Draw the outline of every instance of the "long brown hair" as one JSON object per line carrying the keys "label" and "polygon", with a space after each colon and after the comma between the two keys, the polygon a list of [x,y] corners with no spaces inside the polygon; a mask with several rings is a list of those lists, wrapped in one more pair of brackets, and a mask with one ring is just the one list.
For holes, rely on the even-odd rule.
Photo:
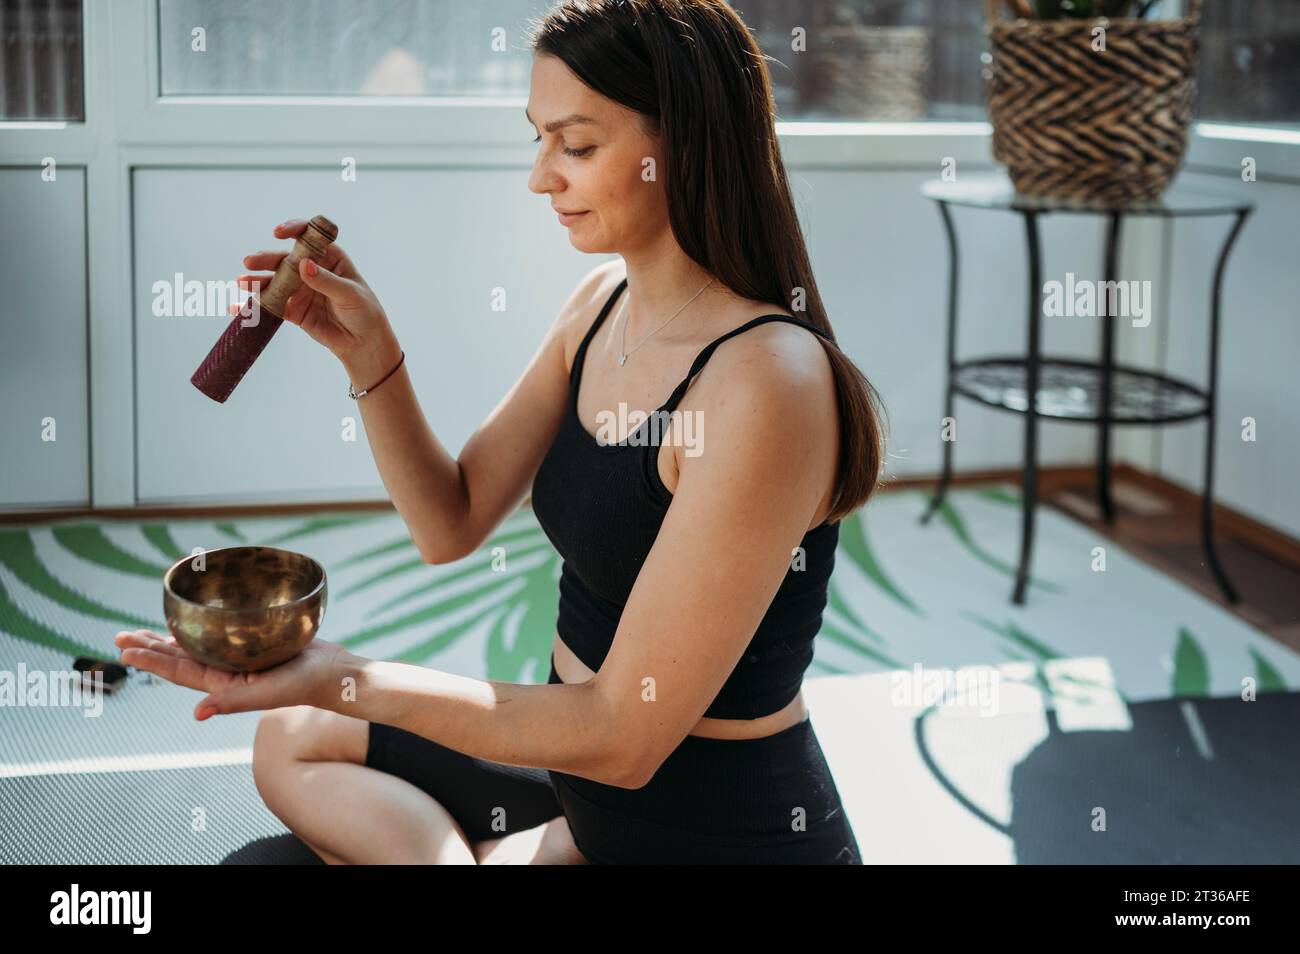
{"label": "long brown hair", "polygon": [[860,369],[839,349],[820,295],[792,200],[775,130],[775,109],[765,57],[738,14],[722,0],[563,0],[532,24],[531,50],[559,57],[589,88],[642,115],[648,132],[660,138],[667,168],[662,171],[671,228],[683,252],[741,297],[782,305],[828,336],[820,338],[833,367],[839,408],[840,442],[836,491],[827,520],[836,523],[865,503],[878,484],[883,466],[884,436],[877,407],[884,403]]}

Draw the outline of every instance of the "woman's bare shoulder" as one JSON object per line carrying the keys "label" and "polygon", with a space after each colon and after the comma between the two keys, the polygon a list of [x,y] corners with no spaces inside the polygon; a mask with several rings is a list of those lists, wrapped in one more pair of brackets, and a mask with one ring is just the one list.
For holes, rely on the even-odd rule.
{"label": "woman's bare shoulder", "polygon": [[[726,377],[733,373],[746,373],[788,384],[802,380],[814,385],[829,380],[831,368],[829,359],[818,335],[791,321],[772,320],[760,323],[728,338],[717,347],[711,359],[726,369]],[[758,307],[749,310],[748,315],[742,313],[732,324],[737,328],[756,318],[771,315],[783,315],[806,325],[807,319],[775,307],[759,303]]]}
{"label": "woman's bare shoulder", "polygon": [[[696,401],[703,406],[708,406],[740,391],[747,391],[790,417],[807,422],[815,420],[835,420],[838,414],[838,400],[833,366],[819,336],[791,322],[767,321],[729,338],[716,348],[704,370],[713,372],[702,374]],[[783,314],[781,310],[768,307],[757,314]]]}

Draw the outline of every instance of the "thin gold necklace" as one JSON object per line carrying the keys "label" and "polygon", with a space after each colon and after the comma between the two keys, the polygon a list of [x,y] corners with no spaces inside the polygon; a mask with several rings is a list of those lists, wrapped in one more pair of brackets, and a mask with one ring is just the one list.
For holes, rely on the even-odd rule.
{"label": "thin gold necklace", "polygon": [[[628,356],[633,353],[646,343],[651,337],[673,320],[712,283],[711,279],[698,291],[666,321],[648,335],[630,351],[625,350],[626,342],[626,332],[627,322],[625,321],[622,327],[622,332],[619,358],[618,363],[620,367],[624,365]],[[620,306],[619,318],[624,315],[628,298],[626,296]]]}

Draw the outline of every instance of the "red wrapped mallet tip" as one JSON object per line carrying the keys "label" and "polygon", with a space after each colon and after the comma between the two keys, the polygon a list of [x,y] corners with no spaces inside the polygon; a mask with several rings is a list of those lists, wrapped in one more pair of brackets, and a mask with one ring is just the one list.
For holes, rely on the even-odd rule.
{"label": "red wrapped mallet tip", "polygon": [[[306,257],[319,264],[338,234],[338,227],[324,216],[316,215],[308,224],[260,294],[258,320],[245,326],[248,317],[236,316],[221,335],[191,378],[191,382],[198,390],[218,403],[224,403],[269,342],[282,323],[285,303],[302,284],[299,272],[299,262]],[[245,310],[251,312],[253,298],[251,294]]]}

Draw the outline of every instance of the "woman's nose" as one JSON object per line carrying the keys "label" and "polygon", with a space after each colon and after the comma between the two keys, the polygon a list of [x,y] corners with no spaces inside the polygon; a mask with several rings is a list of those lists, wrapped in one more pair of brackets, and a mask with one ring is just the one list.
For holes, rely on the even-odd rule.
{"label": "woman's nose", "polygon": [[528,180],[528,185],[531,191],[540,194],[556,191],[562,183],[559,177],[552,171],[548,158],[543,150],[536,159]]}
{"label": "woman's nose", "polygon": [[528,182],[528,186],[530,190],[536,193],[542,193],[545,191],[544,184],[545,175],[540,158],[535,161],[529,176]]}

